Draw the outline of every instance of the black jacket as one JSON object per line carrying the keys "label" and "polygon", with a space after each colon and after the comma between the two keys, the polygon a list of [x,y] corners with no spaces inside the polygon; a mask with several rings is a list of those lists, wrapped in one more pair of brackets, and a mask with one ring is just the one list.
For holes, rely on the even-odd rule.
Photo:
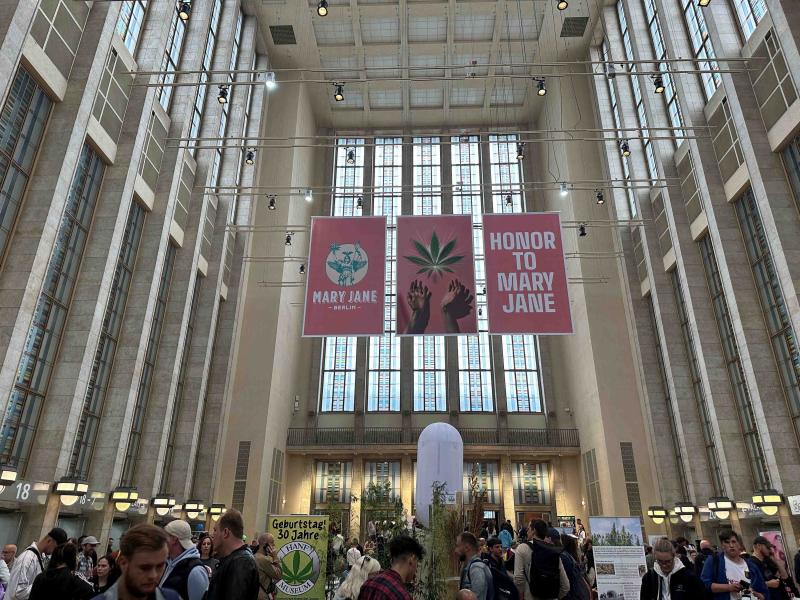
{"label": "black jacket", "polygon": [[51,569],[39,574],[34,580],[30,595],[28,600],[87,600],[93,598],[95,594],[92,585],[75,575],[67,567],[58,569]]}
{"label": "black jacket", "polygon": [[219,564],[211,579],[206,600],[257,600],[259,587],[259,578],[257,566],[253,555],[244,543],[240,548],[220,560]]}
{"label": "black jacket", "polygon": [[[669,581],[671,600],[702,600],[705,596],[705,588],[701,580],[688,569],[682,568],[671,574]],[[649,570],[642,578],[640,600],[660,600],[660,586],[665,584],[664,579],[654,570]]]}

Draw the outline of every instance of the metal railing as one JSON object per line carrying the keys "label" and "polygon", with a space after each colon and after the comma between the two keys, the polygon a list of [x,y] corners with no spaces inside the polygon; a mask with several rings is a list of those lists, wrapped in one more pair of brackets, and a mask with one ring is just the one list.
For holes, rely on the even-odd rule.
{"label": "metal railing", "polygon": [[[328,446],[399,445],[416,445],[422,429],[418,428],[405,429],[397,427],[370,427],[359,429],[348,427],[337,427],[333,428],[292,428],[288,430],[287,447]],[[545,447],[580,447],[578,429],[543,428],[539,429],[510,429],[504,430],[490,429],[464,428],[459,430],[465,445],[493,445],[547,448]]]}

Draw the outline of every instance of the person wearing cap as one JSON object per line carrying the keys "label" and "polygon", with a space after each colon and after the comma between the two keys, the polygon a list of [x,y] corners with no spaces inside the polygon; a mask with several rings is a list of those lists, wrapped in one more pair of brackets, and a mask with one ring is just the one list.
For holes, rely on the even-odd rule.
{"label": "person wearing cap", "polygon": [[753,552],[750,559],[761,571],[769,592],[768,598],[771,600],[783,600],[789,597],[787,587],[791,590],[794,586],[786,570],[785,566],[775,555],[775,547],[766,537],[759,535],[753,540]]}
{"label": "person wearing cap", "polygon": [[177,519],[168,523],[164,528],[168,538],[168,547],[169,555],[166,568],[161,579],[161,587],[174,590],[185,600],[202,600],[209,586],[209,574],[208,570],[200,558],[200,554],[192,539],[192,532],[189,523],[183,520]]}
{"label": "person wearing cap", "polygon": [[16,558],[12,568],[4,600],[28,600],[35,577],[44,571],[43,555],[51,555],[57,547],[67,542],[68,536],[64,530],[56,527],[40,540],[33,543]]}
{"label": "person wearing cap", "polygon": [[93,536],[86,536],[80,541],[82,550],[78,556],[78,560],[76,574],[87,581],[91,581],[96,563],[96,548],[100,542]]}

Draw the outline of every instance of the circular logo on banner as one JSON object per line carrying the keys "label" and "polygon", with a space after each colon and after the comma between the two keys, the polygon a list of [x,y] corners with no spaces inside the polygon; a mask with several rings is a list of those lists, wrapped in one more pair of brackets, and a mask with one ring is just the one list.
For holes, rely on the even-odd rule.
{"label": "circular logo on banner", "polygon": [[314,547],[304,542],[292,542],[282,547],[278,552],[277,556],[281,563],[282,579],[276,583],[277,589],[286,594],[294,596],[303,595],[313,588],[320,574],[320,559]]}
{"label": "circular logo on banner", "polygon": [[368,269],[368,256],[364,249],[360,246],[359,242],[341,244],[333,242],[330,246],[330,251],[326,258],[326,274],[332,282],[342,287],[352,286],[358,283],[366,276]]}

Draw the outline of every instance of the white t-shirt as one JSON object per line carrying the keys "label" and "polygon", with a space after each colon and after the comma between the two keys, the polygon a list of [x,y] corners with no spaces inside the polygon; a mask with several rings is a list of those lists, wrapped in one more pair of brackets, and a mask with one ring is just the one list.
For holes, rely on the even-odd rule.
{"label": "white t-shirt", "polygon": [[[745,576],[745,572],[748,571],[748,565],[744,559],[743,559],[738,563],[725,556],[725,570],[728,583],[734,583],[739,582],[742,580],[750,581],[748,577]],[[731,592],[730,595],[731,600],[739,600],[741,596],[740,592]]]}

